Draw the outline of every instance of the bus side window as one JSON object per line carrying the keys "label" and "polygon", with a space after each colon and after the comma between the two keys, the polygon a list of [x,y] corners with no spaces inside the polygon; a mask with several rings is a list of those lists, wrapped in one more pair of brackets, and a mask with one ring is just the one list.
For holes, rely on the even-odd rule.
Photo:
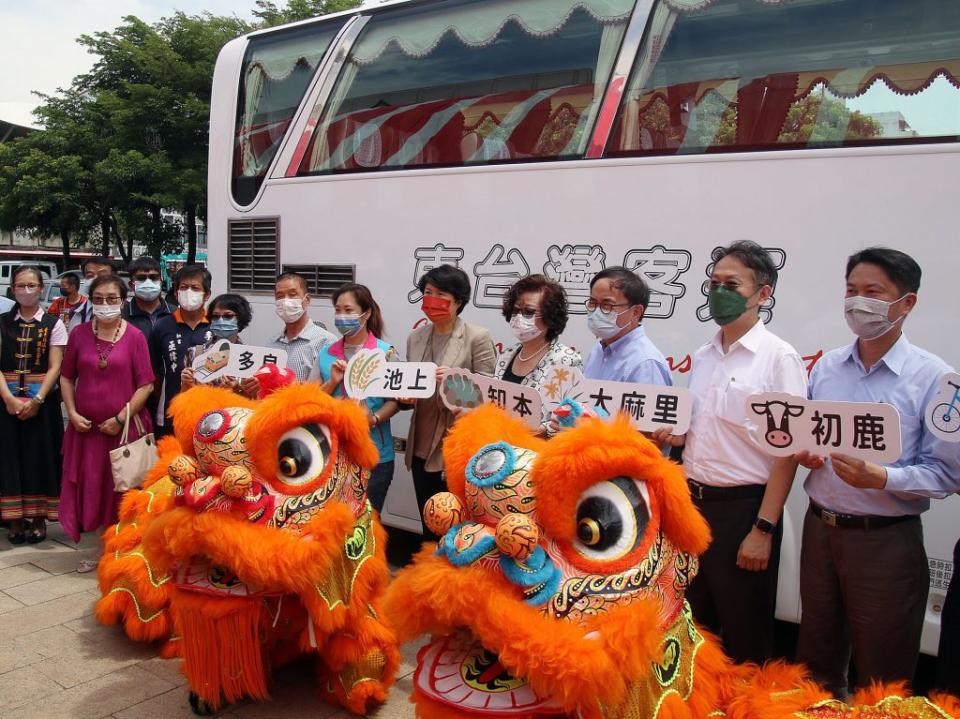
{"label": "bus side window", "polygon": [[342,172],[582,157],[635,0],[449,0],[443,3],[396,8],[373,15],[354,45],[299,166],[298,175]]}
{"label": "bus side window", "polygon": [[328,47],[345,22],[343,18],[331,22],[314,23],[299,28],[252,37],[249,41],[241,69],[234,144],[233,197],[240,206],[249,205],[255,198],[294,115]]}
{"label": "bus side window", "polygon": [[700,0],[660,0],[655,8],[622,101],[608,147],[608,156],[799,148],[897,143],[938,138],[955,142],[960,134],[960,5],[953,0],[919,0],[909,3],[893,3],[882,0],[785,2],[772,0],[717,0],[704,9]]}

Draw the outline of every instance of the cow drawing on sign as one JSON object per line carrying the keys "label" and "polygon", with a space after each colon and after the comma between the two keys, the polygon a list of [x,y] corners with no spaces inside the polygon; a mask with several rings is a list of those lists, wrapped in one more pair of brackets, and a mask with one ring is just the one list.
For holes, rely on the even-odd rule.
{"label": "cow drawing on sign", "polygon": [[802,415],[805,408],[801,405],[794,405],[784,401],[772,400],[765,402],[752,403],[751,408],[756,414],[765,416],[767,421],[767,430],[764,436],[766,441],[773,447],[780,449],[789,447],[793,442],[789,424],[790,417],[798,417]]}

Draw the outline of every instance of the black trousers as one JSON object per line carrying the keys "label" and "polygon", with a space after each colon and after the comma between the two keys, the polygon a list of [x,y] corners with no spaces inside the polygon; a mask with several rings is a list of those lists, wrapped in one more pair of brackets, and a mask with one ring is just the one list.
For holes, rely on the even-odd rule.
{"label": "black trousers", "polygon": [[700,499],[694,496],[693,501],[710,526],[713,537],[710,546],[700,560],[700,568],[686,595],[696,620],[707,629],[720,637],[726,652],[737,662],[749,661],[761,663],[771,658],[773,650],[775,613],[782,526],[778,524],[773,534],[770,559],[766,570],[757,572],[744,570],[737,566],[737,557],[741,543],[751,531],[762,501],[762,495],[744,498]]}
{"label": "black trousers", "polygon": [[851,657],[856,668],[858,688],[867,686],[873,681],[912,681],[916,668],[929,585],[929,571],[919,515],[886,527],[864,529],[830,526],[808,510],[804,521],[800,584],[802,612],[796,659],[807,665],[814,677],[839,697],[849,693],[848,669]]}
{"label": "black trousers", "polygon": [[937,665],[937,687],[960,697],[960,539],[954,547],[953,562],[953,572],[941,615],[941,629]]}
{"label": "black trousers", "polygon": [[423,522],[424,506],[429,498],[436,494],[447,490],[445,479],[442,471],[426,471],[425,466],[426,460],[413,456],[411,467],[417,501],[423,527],[424,540],[435,541],[440,538],[431,532]]}

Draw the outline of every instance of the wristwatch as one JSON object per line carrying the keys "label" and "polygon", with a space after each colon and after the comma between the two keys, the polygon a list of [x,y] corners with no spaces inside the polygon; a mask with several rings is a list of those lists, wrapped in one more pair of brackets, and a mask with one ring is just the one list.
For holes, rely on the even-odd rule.
{"label": "wristwatch", "polygon": [[39,394],[36,394],[32,399],[36,404],[41,405],[45,402],[45,397]]}
{"label": "wristwatch", "polygon": [[767,520],[763,518],[758,516],[754,522],[754,526],[761,532],[765,534],[771,534],[774,530],[776,525]]}

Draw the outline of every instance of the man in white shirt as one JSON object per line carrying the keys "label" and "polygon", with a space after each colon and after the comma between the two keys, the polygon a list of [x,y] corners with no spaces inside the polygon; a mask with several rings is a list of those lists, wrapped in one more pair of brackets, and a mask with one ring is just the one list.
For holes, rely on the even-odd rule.
{"label": "man in white shirt", "polygon": [[685,437],[672,437],[667,430],[656,433],[655,440],[677,446],[684,444],[683,461],[694,502],[709,523],[714,540],[701,558],[699,573],[686,594],[696,619],[721,637],[725,650],[736,661],[763,662],[771,657],[781,535],[780,519],[797,465],[774,474],[775,459],[762,452],[751,436],[747,397],[764,392],[781,392],[806,397],[806,371],[797,350],[767,330],[758,313],[770,297],[778,274],[769,254],[756,243],[741,240],[720,251],[710,279],[709,307],[720,331],[695,353],[689,386],[695,402],[690,429]]}
{"label": "man in white shirt", "polygon": [[287,367],[295,373],[298,382],[307,381],[312,368],[318,357],[320,348],[326,343],[337,341],[338,337],[314,323],[306,312],[310,302],[306,280],[300,275],[293,273],[286,273],[279,276],[275,288],[276,313],[284,323],[284,330],[267,342],[267,346],[285,350],[288,356]]}

